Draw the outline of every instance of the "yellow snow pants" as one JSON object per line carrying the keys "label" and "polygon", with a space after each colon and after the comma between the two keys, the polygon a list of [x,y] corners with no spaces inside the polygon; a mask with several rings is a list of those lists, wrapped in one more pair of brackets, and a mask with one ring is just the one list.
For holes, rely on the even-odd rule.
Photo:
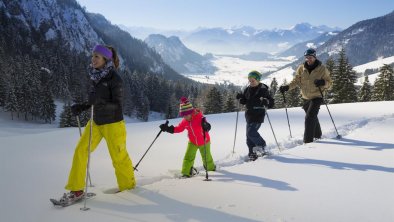
{"label": "yellow snow pants", "polygon": [[[108,148],[112,161],[119,189],[121,191],[134,188],[136,184],[132,162],[128,154],[126,147],[126,130],[124,121],[120,121],[114,123],[101,125],[97,125],[93,122],[92,135],[91,152],[95,150],[103,138],[106,140]],[[91,120],[89,121],[86,126],[84,131],[76,147],[74,154],[72,166],[69,176],[68,183],[65,187],[65,189],[72,191],[84,190],[85,186],[87,161],[88,157],[88,152],[90,129]]]}

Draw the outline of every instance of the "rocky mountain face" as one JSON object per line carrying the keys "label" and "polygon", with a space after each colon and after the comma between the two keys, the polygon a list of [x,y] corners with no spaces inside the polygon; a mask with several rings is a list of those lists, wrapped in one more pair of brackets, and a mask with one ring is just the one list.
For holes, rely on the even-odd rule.
{"label": "rocky mountain face", "polygon": [[144,41],[158,53],[168,65],[178,72],[185,74],[212,74],[216,70],[207,56],[203,56],[189,49],[183,44],[179,38],[175,36],[167,37],[157,34],[153,34],[148,36]]}
{"label": "rocky mountain face", "polygon": [[23,49],[27,52],[32,51],[48,50],[40,47],[40,42],[47,41],[56,41],[61,40],[62,44],[66,44],[71,53],[83,53],[89,56],[91,49],[97,44],[106,44],[111,45],[118,49],[121,58],[122,66],[127,68],[132,71],[137,69],[142,72],[147,72],[165,76],[171,79],[184,78],[166,65],[159,55],[142,41],[134,38],[128,33],[113,25],[101,15],[88,13],[74,0],[37,0],[33,1],[27,0],[0,0],[0,8],[2,12],[2,16],[18,21],[14,28],[20,30],[17,36],[12,37],[16,39],[23,39],[30,49]]}

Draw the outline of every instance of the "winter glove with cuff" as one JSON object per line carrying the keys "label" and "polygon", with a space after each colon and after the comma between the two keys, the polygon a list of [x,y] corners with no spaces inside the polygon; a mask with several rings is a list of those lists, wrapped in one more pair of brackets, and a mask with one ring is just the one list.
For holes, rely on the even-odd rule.
{"label": "winter glove with cuff", "polygon": [[81,114],[84,111],[90,108],[90,105],[86,104],[73,104],[71,107],[71,114],[72,112],[73,116],[77,116]]}
{"label": "winter glove with cuff", "polygon": [[262,97],[260,98],[261,102],[261,106],[262,105],[265,107],[269,107],[270,102],[269,101],[267,98]]}
{"label": "winter glove with cuff", "polygon": [[166,132],[173,134],[174,132],[174,127],[173,125],[169,126],[167,121],[165,124],[162,124],[158,127],[160,127],[161,131]]}
{"label": "winter glove with cuff", "polygon": [[202,124],[202,128],[205,132],[209,132],[211,128],[211,125],[207,122],[205,117],[202,118],[201,126]]}
{"label": "winter glove with cuff", "polygon": [[282,93],[284,93],[288,91],[289,90],[289,86],[287,85],[282,85],[284,86],[280,86],[279,91]]}
{"label": "winter glove with cuff", "polygon": [[325,84],[325,80],[323,79],[318,79],[314,80],[314,83],[316,87],[324,86]]}
{"label": "winter glove with cuff", "polygon": [[243,97],[245,96],[241,93],[237,93],[236,96],[237,101],[239,99],[245,98]]}

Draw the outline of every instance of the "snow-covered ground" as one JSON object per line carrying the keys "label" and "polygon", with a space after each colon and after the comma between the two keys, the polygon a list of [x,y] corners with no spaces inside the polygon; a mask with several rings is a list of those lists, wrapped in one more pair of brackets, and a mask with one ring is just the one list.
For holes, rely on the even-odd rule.
{"label": "snow-covered ground", "polygon": [[[262,80],[263,83],[270,85],[273,78],[276,78],[279,85],[282,85],[285,79],[289,82],[293,79],[294,69],[290,67],[288,67],[281,69],[281,67],[294,61],[294,58],[283,58],[283,60],[277,61],[249,61],[231,57],[223,56],[216,56],[213,60],[214,66],[219,69],[212,75],[186,75],[187,77],[200,82],[212,84],[219,83],[231,83],[235,85],[242,86],[247,82],[247,74],[252,70],[256,70],[262,73],[273,71],[270,75]],[[362,65],[356,66],[352,69],[359,73],[364,73],[368,69],[379,69],[385,64],[389,64],[394,63],[394,56],[391,57],[383,58]],[[380,72],[369,75],[369,82],[373,85]],[[362,85],[364,81],[364,76],[357,79],[356,85]]]}
{"label": "snow-covered ground", "polygon": [[[91,166],[91,177],[95,187],[89,189],[98,195],[87,202],[90,211],[80,211],[83,202],[63,209],[54,208],[48,199],[62,195],[71,164],[74,149],[79,137],[78,128],[59,129],[49,125],[37,125],[0,119],[0,197],[0,221],[29,222],[142,221],[217,221],[328,222],[369,221],[390,222],[394,220],[394,101],[328,105],[342,139],[335,139],[336,134],[325,106],[321,107],[319,116],[323,132],[323,139],[307,145],[302,144],[304,114],[301,108],[288,109],[293,138],[289,138],[289,131],[284,109],[268,110],[271,122],[282,151],[277,149],[268,121],[263,124],[260,130],[274,156],[246,163],[242,160],[247,152],[245,141],[245,122],[242,111],[240,115],[234,155],[232,152],[236,113],[208,115],[207,119],[211,123],[212,153],[218,167],[218,172],[209,172],[210,182],[203,181],[205,174],[201,166],[200,155],[197,153],[195,166],[200,169],[200,175],[190,179],[174,179],[174,171],[180,170],[187,143],[186,132],[179,134],[161,134],[139,166],[139,171],[135,173],[138,184],[136,189],[115,194],[107,194],[107,190],[117,187],[115,177],[105,142],[101,143],[92,155]],[[135,165],[139,160],[159,131],[158,125],[165,121],[157,121],[145,123],[127,123],[127,146]],[[170,124],[177,124],[180,119],[173,119]]]}
{"label": "snow-covered ground", "polygon": [[277,70],[281,67],[291,62],[291,58],[284,58],[283,60],[271,61],[250,61],[232,57],[224,56],[216,56],[212,61],[214,66],[219,69],[212,75],[186,75],[187,77],[199,82],[208,83],[210,84],[231,83],[235,85],[241,86],[247,82],[247,76],[250,71],[255,70],[264,73]]}
{"label": "snow-covered ground", "polygon": [[[354,70],[358,73],[362,73],[362,74],[368,69],[380,69],[385,64],[390,64],[394,63],[394,56],[390,56],[392,57],[382,58],[362,65],[356,66],[352,69]],[[368,75],[368,79],[371,84],[373,85],[375,81],[378,77],[380,74],[380,72],[379,72],[372,74]],[[364,82],[364,76],[357,79],[356,85],[362,85]]]}

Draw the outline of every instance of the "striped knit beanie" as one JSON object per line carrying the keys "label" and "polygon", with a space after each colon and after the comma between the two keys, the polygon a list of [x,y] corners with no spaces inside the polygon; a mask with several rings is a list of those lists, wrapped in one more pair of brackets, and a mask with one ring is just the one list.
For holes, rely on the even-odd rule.
{"label": "striped knit beanie", "polygon": [[180,104],[179,115],[182,117],[188,115],[192,113],[194,109],[193,106],[190,102],[186,97],[182,97],[180,100]]}
{"label": "striped knit beanie", "polygon": [[257,80],[258,81],[262,80],[261,79],[261,75],[262,76],[260,72],[253,70],[255,71],[251,71],[248,75],[248,78],[253,78]]}

